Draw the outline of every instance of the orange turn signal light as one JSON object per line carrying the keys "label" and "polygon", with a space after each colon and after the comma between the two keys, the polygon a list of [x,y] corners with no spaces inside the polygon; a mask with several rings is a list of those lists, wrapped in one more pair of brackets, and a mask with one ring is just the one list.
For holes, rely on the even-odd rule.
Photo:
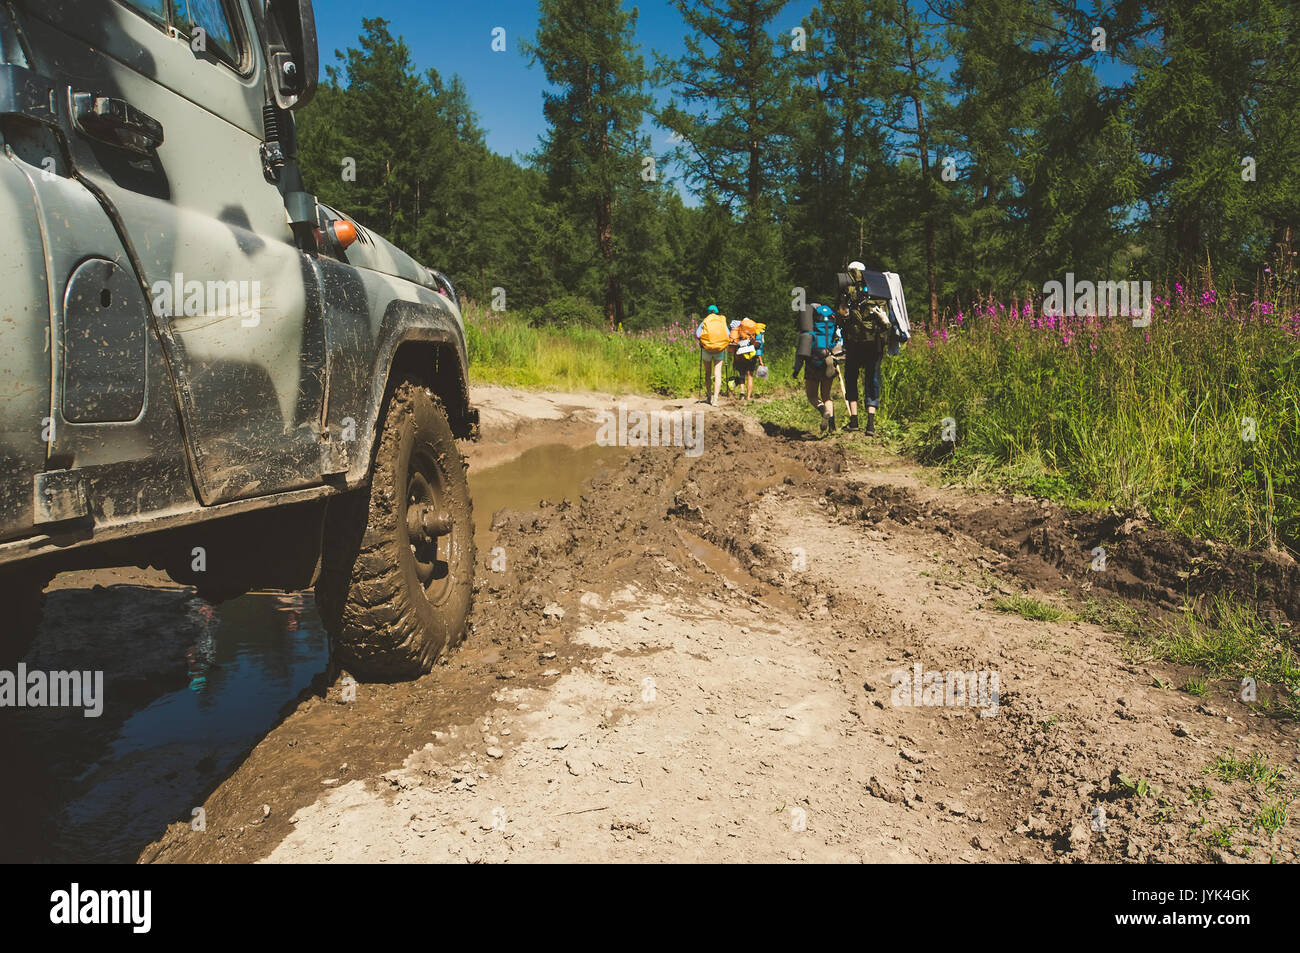
{"label": "orange turn signal light", "polygon": [[355,225],[349,221],[343,220],[337,220],[330,224],[334,239],[341,248],[346,248],[355,242],[358,237]]}

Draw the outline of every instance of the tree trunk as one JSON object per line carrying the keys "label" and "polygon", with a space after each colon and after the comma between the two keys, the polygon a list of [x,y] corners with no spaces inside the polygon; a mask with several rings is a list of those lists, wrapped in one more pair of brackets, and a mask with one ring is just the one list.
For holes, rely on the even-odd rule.
{"label": "tree trunk", "polygon": [[[746,119],[750,136],[748,144],[747,193],[748,206],[746,215],[752,215],[759,201],[762,188],[762,180],[760,168],[760,144],[754,132],[758,122],[758,106],[755,90],[756,80],[751,76],[747,76],[748,90],[748,113]],[[756,19],[751,18],[746,25],[747,41],[750,49],[757,48],[760,31]]]}
{"label": "tree trunk", "polygon": [[[594,220],[598,250],[604,264],[605,278],[604,306],[603,312],[607,330],[612,332],[623,320],[623,305],[620,285],[615,272],[615,256],[613,234],[613,212],[614,196],[611,185],[607,181],[595,197]],[[610,137],[612,120],[607,112],[599,109],[599,158],[603,168],[608,163],[611,151]],[[593,76],[593,66],[588,64],[585,72],[586,84],[583,100],[584,109],[591,106],[594,86],[596,94],[602,92],[606,85],[603,71]]]}
{"label": "tree trunk", "polygon": [[[623,304],[621,296],[621,287],[615,272],[615,257],[613,235],[613,196],[611,192],[604,192],[596,197],[595,219],[598,249],[605,264],[605,291],[604,314],[607,330],[612,331],[623,321]],[[610,151],[610,120],[602,117],[600,151],[602,162],[607,162]]]}
{"label": "tree trunk", "polygon": [[1201,224],[1198,216],[1191,214],[1184,214],[1178,226],[1177,235],[1180,268],[1190,280],[1199,264],[1199,252],[1201,244]]}
{"label": "tree trunk", "polygon": [[621,287],[614,269],[614,251],[612,217],[612,201],[607,195],[597,199],[596,219],[598,248],[605,264],[606,271],[604,313],[607,329],[611,331],[623,321],[623,304],[621,296]]}

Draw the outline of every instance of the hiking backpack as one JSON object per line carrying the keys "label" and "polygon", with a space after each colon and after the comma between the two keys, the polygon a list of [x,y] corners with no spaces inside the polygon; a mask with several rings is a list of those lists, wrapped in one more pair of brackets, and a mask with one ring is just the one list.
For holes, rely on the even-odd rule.
{"label": "hiking backpack", "polygon": [[738,323],[737,327],[732,330],[732,342],[736,345],[735,356],[742,358],[754,358],[762,354],[762,330],[764,326],[747,318]]}
{"label": "hiking backpack", "polygon": [[820,367],[825,364],[827,356],[833,352],[840,343],[837,322],[832,318],[817,316],[813,323],[813,330],[812,357],[815,364]]}
{"label": "hiking backpack", "polygon": [[715,353],[725,350],[730,342],[730,335],[726,317],[720,314],[709,314],[703,319],[699,341],[704,350]]}
{"label": "hiking backpack", "polygon": [[859,295],[855,297],[842,297],[837,310],[845,342],[854,345],[870,344],[886,340],[889,335],[891,328],[888,316],[888,301]]}

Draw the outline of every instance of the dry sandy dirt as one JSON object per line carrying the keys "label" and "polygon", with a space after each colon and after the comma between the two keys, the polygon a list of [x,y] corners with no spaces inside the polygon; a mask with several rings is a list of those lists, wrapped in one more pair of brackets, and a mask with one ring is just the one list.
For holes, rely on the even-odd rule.
{"label": "dry sandy dirt", "polygon": [[[1235,683],[1211,683],[1202,697],[1180,690],[1190,671],[1144,659],[1121,635],[1084,622],[1036,622],[993,608],[998,597],[1025,592],[1067,608],[1097,595],[1122,600],[1157,621],[1207,593],[1230,588],[1277,620],[1300,624],[1300,583],[1291,562],[1175,538],[1148,526],[1140,514],[1074,513],[1031,499],[938,486],[925,471],[847,435],[828,441],[763,427],[733,409],[596,395],[544,395],[476,387],[485,437],[466,449],[472,475],[534,446],[592,443],[596,412],[618,404],[705,412],[705,453],[692,459],[679,448],[616,448],[583,492],[495,515],[490,541],[480,547],[471,634],[432,674],[407,684],[362,684],[347,698],[341,681],[320,678],[206,798],[206,831],[177,822],[140,854],[141,862],[372,861],[1286,862],[1298,856],[1296,811],[1271,834],[1257,818],[1293,796],[1300,751],[1296,724],[1241,702]],[[894,690],[914,673],[978,672],[997,679],[997,695],[918,693],[911,705]],[[1232,751],[1285,769],[1274,788],[1206,773],[1214,758]],[[1105,571],[1089,571],[1098,544],[1109,552]]]}

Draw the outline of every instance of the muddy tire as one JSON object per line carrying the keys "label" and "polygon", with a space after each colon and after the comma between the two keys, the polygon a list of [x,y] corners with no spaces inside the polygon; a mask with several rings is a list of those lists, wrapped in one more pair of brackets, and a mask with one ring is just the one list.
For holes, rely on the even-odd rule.
{"label": "muddy tire", "polygon": [[6,622],[0,628],[0,670],[13,670],[16,665],[26,654],[38,632],[44,605],[44,589],[50,578],[43,574],[17,571],[0,574],[0,603],[4,608]]}
{"label": "muddy tire", "polygon": [[412,679],[430,670],[440,654],[463,638],[472,597],[472,576],[475,558],[471,504],[464,463],[439,399],[422,386],[406,379],[398,384],[389,399],[375,456],[370,488],[333,499],[327,512],[316,596],[322,619],[335,641],[337,665],[359,678],[372,682]]}

